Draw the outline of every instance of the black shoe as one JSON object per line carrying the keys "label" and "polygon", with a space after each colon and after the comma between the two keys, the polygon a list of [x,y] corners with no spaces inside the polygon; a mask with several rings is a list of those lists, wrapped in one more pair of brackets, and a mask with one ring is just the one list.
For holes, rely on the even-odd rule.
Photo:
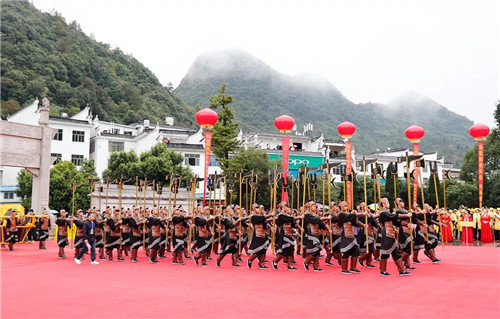
{"label": "black shoe", "polygon": [[157,260],[152,261],[155,263],[159,263],[159,261]]}
{"label": "black shoe", "polygon": [[359,274],[362,272],[360,270],[351,268],[350,271],[352,273]]}
{"label": "black shoe", "polygon": [[210,256],[205,259],[207,260],[213,260]]}
{"label": "black shoe", "polygon": [[287,270],[296,271],[299,269],[297,268],[296,268],[292,266],[291,267],[287,267]]}
{"label": "black shoe", "polygon": [[358,259],[359,266],[360,264],[363,268],[364,267],[366,266],[364,265],[362,260]]}
{"label": "black shoe", "polygon": [[376,262],[380,262],[380,259],[378,258],[374,258],[375,263]]}
{"label": "black shoe", "polygon": [[306,263],[304,260],[303,265],[304,269],[307,271],[309,271],[309,265],[307,264]]}
{"label": "black shoe", "polygon": [[418,269],[412,266],[410,266],[406,268],[408,269],[406,270],[415,270]]}
{"label": "black shoe", "polygon": [[276,270],[278,270],[278,266],[274,260],[272,262],[272,267]]}
{"label": "black shoe", "polygon": [[188,260],[193,258],[190,256],[185,256],[185,259],[189,259]]}
{"label": "black shoe", "polygon": [[208,267],[208,266],[206,263],[202,263],[201,266],[204,267]]}
{"label": "black shoe", "polygon": [[324,270],[325,269],[318,268],[314,268],[313,271],[318,272],[323,272]]}
{"label": "black shoe", "polygon": [[265,266],[259,266],[259,269],[269,269],[269,267],[268,267],[264,265]]}
{"label": "black shoe", "polygon": [[238,262],[243,262],[243,261],[239,256],[237,259]]}
{"label": "black shoe", "polygon": [[406,271],[402,272],[400,272],[399,275],[402,276],[411,276],[411,273]]}
{"label": "black shoe", "polygon": [[423,263],[418,260],[413,260],[413,263],[418,264],[420,264]]}
{"label": "black shoe", "polygon": [[131,259],[132,264],[133,263],[137,263],[138,261],[135,259]]}
{"label": "black shoe", "polygon": [[196,265],[200,265],[199,264],[198,258],[194,257],[193,259]]}
{"label": "black shoe", "polygon": [[351,272],[346,270],[347,271],[342,270],[341,273],[344,274],[348,275],[353,274]]}
{"label": "black shoe", "polygon": [[107,258],[103,257],[99,257],[100,260],[105,260]]}
{"label": "black shoe", "polygon": [[177,264],[179,263],[175,260],[173,260],[172,262],[173,264]]}
{"label": "black shoe", "polygon": [[162,259],[166,258],[166,256],[164,255],[158,255],[158,257]]}
{"label": "black shoe", "polygon": [[125,261],[125,259],[123,258],[118,258],[117,260],[120,262]]}
{"label": "black shoe", "polygon": [[251,269],[252,265],[251,261],[248,259],[247,262],[247,268]]}
{"label": "black shoe", "polygon": [[326,261],[325,260],[325,264],[329,266],[334,266],[334,264],[330,262]]}
{"label": "black shoe", "polygon": [[150,258],[149,257],[150,262],[154,264],[156,262]]}
{"label": "black shoe", "polygon": [[220,268],[220,262],[217,258],[216,262],[216,266]]}
{"label": "black shoe", "polygon": [[434,264],[439,263],[442,261],[440,259],[436,259],[432,261]]}
{"label": "black shoe", "polygon": [[366,268],[378,268],[376,266],[369,264],[371,265],[366,265]]}
{"label": "black shoe", "polygon": [[380,275],[385,277],[389,277],[392,275],[387,272],[381,272]]}

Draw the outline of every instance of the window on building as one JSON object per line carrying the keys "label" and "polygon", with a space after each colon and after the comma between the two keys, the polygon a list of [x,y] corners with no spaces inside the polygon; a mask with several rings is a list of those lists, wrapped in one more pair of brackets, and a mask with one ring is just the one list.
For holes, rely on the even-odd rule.
{"label": "window on building", "polygon": [[58,130],[55,134],[53,138],[53,140],[55,140],[62,141],[63,139],[63,129],[58,129]]}
{"label": "window on building", "polygon": [[84,142],[85,134],[85,132],[83,131],[73,131],[72,134],[72,141],[75,142]]}
{"label": "window on building", "polygon": [[74,153],[71,157],[71,159],[72,163],[76,165],[77,166],[81,166],[82,162],[83,162],[84,156],[82,155],[74,155]]}
{"label": "window on building", "polygon": [[200,164],[200,155],[198,154],[185,154],[184,163],[185,165],[194,166],[199,166]]}
{"label": "window on building", "polygon": [[62,160],[62,154],[58,153],[51,153],[51,157],[55,157],[56,158],[53,163],[53,165],[57,164],[58,163]]}
{"label": "window on building", "polygon": [[108,147],[108,151],[111,153],[114,152],[119,152],[124,150],[124,142],[116,141],[109,141]]}
{"label": "window on building", "polygon": [[14,192],[5,192],[4,195],[4,199],[14,199]]}
{"label": "window on building", "polygon": [[220,165],[218,161],[217,160],[215,155],[211,154],[210,157],[209,166],[216,167],[220,167]]}
{"label": "window on building", "polygon": [[90,142],[90,148],[89,152],[92,153],[96,152],[95,151],[95,140],[94,140]]}

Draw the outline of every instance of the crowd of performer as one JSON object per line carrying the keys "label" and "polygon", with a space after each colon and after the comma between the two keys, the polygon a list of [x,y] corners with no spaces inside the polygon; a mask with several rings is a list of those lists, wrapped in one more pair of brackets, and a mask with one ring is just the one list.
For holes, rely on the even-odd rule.
{"label": "crowd of performer", "polygon": [[[354,210],[349,210],[346,202],[331,202],[327,208],[310,200],[298,210],[289,207],[285,202],[280,203],[273,212],[266,211],[264,206],[254,203],[248,211],[237,205],[214,207],[200,205],[190,214],[180,206],[174,207],[170,213],[165,207],[119,209],[108,207],[103,213],[97,209],[89,210],[85,216],[83,210],[78,210],[74,216],[70,216],[62,209],[56,221],[56,238],[59,258],[65,259],[67,246],[72,245],[75,261],[79,264],[87,251],[87,238],[90,233],[98,256],[91,255],[93,265],[99,263],[96,259],[112,261],[124,261],[129,258],[132,263],[139,262],[138,251],[142,249],[151,263],[157,263],[171,252],[172,263],[184,265],[186,259],[192,259],[195,264],[206,268],[208,261],[215,259],[215,265],[220,268],[222,259],[229,255],[232,267],[240,267],[245,256],[247,268],[268,269],[268,256],[273,269],[278,269],[281,261],[289,271],[298,270],[296,256],[301,256],[301,266],[308,271],[323,272],[322,263],[328,266],[339,265],[343,274],[360,274],[359,266],[376,269],[374,262],[379,263],[380,275],[388,277],[387,264],[390,256],[396,265],[400,276],[408,276],[421,261],[420,251],[434,263],[439,263],[435,249],[441,240],[445,242],[451,241],[460,235],[463,242],[473,242],[476,238],[488,243],[499,238],[500,226],[500,211],[476,210],[472,212],[465,209],[451,211],[413,204],[409,213],[406,209],[404,201],[398,197],[394,201],[394,208],[391,212],[389,200],[383,197],[376,212],[369,208],[361,201]],[[51,225],[48,214],[45,210],[40,218],[36,218],[36,229],[40,249],[46,249],[45,242],[48,238]],[[17,239],[19,221],[14,211],[4,222],[5,237],[11,251]]]}
{"label": "crowd of performer", "polygon": [[[255,258],[260,269],[266,269],[266,256],[270,246],[276,257],[271,264],[276,270],[280,261],[284,262],[289,270],[296,270],[295,251],[304,258],[303,265],[306,270],[321,271],[319,258],[324,251],[326,265],[333,265],[332,259],[340,265],[344,274],[359,273],[358,264],[368,268],[374,268],[373,261],[380,262],[381,275],[389,275],[386,270],[388,257],[392,256],[401,275],[409,275],[408,270],[414,269],[411,263],[419,263],[419,251],[424,249],[424,254],[435,263],[439,262],[434,251],[440,237],[445,242],[452,241],[459,231],[463,242],[473,242],[475,238],[480,238],[486,243],[498,238],[500,209],[491,216],[487,211],[474,211],[472,215],[468,210],[452,211],[433,209],[427,205],[422,209],[415,203],[411,213],[406,212],[404,201],[398,198],[394,201],[395,209],[391,214],[388,200],[384,197],[376,214],[361,201],[353,212],[348,211],[346,202],[330,203],[328,210],[318,209],[315,201],[309,201],[298,212],[281,203],[273,213],[266,212],[263,206],[253,203],[250,213],[236,205],[217,208],[215,214],[212,208],[199,206],[194,214],[189,215],[180,207],[174,209],[171,216],[165,207],[149,209],[135,208],[123,210],[108,207],[103,214],[98,210],[88,212],[87,218],[95,222],[95,244],[99,258],[113,261],[115,250],[117,261],[124,261],[130,255],[131,262],[138,262],[138,249],[143,247],[151,263],[157,263],[159,258],[165,258],[165,252],[172,252],[173,263],[184,264],[183,256],[190,259],[189,251],[196,252],[193,262],[205,267],[213,255],[217,255],[216,263],[218,267],[224,257],[230,253],[233,267],[239,267],[243,251],[248,255],[247,267],[251,268]],[[69,244],[68,233],[75,226],[74,255],[78,256],[85,245],[83,233],[84,218],[82,209],[77,211],[76,216],[68,218],[63,209],[56,221],[59,258],[66,258],[65,247]],[[42,217],[37,219],[37,230],[40,249],[46,249],[45,242],[48,238],[50,221],[45,210]],[[17,219],[14,212],[4,223],[10,251],[17,240]],[[494,237],[489,225],[494,221]],[[442,230],[442,237],[437,233]]]}

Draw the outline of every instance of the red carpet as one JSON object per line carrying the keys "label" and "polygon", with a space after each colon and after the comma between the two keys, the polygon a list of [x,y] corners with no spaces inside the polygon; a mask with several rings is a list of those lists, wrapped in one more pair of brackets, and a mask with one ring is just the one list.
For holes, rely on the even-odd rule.
{"label": "red carpet", "polygon": [[[440,264],[433,264],[421,253],[422,262],[410,277],[399,277],[392,260],[388,270],[394,276],[389,278],[380,277],[378,269],[362,269],[361,275],[342,275],[338,266],[325,268],[325,273],[306,272],[302,267],[297,272],[287,271],[284,264],[280,264],[280,271],[230,267],[229,255],[218,269],[212,260],[207,268],[196,267],[190,259],[185,266],[171,264],[170,256],[157,264],[150,264],[141,250],[139,263],[101,261],[100,265],[90,265],[89,257],[78,266],[72,258],[59,260],[54,242],[48,242],[48,251],[37,250],[37,244],[18,244],[13,252],[1,249],[1,318],[14,318],[253,318],[498,318],[500,311],[500,249],[492,247],[438,247],[437,254],[444,261]],[[67,247],[66,254],[71,257],[73,252]]]}

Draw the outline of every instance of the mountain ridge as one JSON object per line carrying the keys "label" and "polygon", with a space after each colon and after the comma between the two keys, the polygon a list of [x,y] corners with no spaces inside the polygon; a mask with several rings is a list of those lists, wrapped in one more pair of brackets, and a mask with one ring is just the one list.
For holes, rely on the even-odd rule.
{"label": "mountain ridge", "polygon": [[[428,132],[422,141],[422,150],[428,152],[437,151],[455,164],[459,164],[462,160],[466,150],[472,146],[474,142],[469,139],[467,130],[473,122],[463,116],[455,113],[428,97],[416,92],[406,92],[387,104],[370,102],[364,103],[354,103],[342,94],[331,82],[317,75],[299,76],[290,76],[274,70],[263,61],[246,52],[239,50],[223,51],[215,52],[216,60],[209,59],[214,50],[201,53],[202,59],[196,59],[186,75],[174,91],[188,105],[208,106],[209,97],[217,93],[221,83],[226,83],[226,93],[233,95],[236,101],[233,105],[236,111],[236,119],[243,129],[272,131],[274,118],[284,113],[294,117],[299,127],[309,122],[313,123],[316,129],[322,132],[329,138],[337,138],[336,126],[343,121],[353,122],[358,128],[353,138],[360,152],[371,152],[377,149],[412,147],[404,135],[404,129],[413,124],[422,126]],[[237,65],[236,71],[232,72],[226,65]],[[201,77],[196,76],[200,73],[198,67],[205,71]],[[224,56],[229,56],[228,61],[223,61]]]}

